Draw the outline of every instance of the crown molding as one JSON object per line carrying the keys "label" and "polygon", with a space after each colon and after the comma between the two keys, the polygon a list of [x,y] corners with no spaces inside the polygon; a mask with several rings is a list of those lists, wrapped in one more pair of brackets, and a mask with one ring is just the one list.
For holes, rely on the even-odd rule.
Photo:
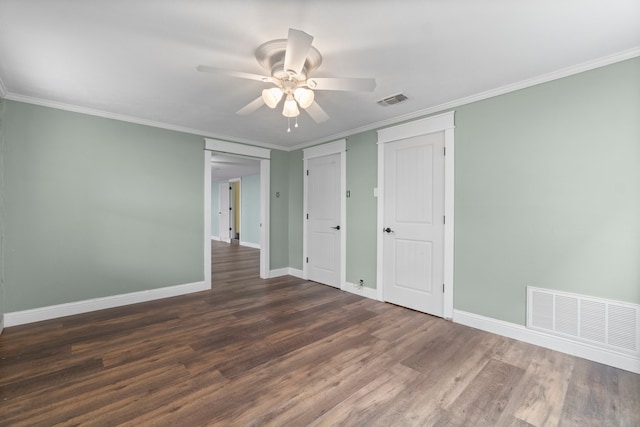
{"label": "crown molding", "polygon": [[287,152],[293,151],[341,139],[356,134],[372,130],[377,130],[403,122],[423,117],[455,108],[460,106],[494,97],[591,70],[640,56],[640,45],[627,50],[528,79],[441,104],[365,125],[342,132],[288,147],[247,139],[218,134],[206,131],[100,110],[33,97],[15,94],[8,92],[0,77],[0,97],[21,102],[122,121],[185,133]]}
{"label": "crown molding", "polygon": [[257,141],[218,134],[202,130],[165,123],[101,110],[34,97],[26,96],[7,92],[6,99],[35,105],[57,109],[121,121],[190,134],[234,142],[266,148],[284,151],[283,147],[273,144],[265,143]]}
{"label": "crown molding", "polygon": [[603,57],[532,78],[486,91],[406,114],[379,121],[357,128],[315,140],[296,145],[285,151],[291,151],[305,148],[343,138],[366,131],[376,130],[403,122],[415,119],[461,106],[530,87],[595,69],[640,56],[640,46]]}

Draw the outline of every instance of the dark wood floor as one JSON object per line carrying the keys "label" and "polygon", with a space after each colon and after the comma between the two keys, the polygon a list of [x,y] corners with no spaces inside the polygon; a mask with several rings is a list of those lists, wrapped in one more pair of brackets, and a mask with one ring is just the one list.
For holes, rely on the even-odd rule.
{"label": "dark wood floor", "polygon": [[305,426],[309,425],[420,426],[640,426],[640,376],[470,328],[291,277],[258,280],[258,250],[213,243],[214,289],[206,292],[10,328],[0,338],[0,426],[99,425],[166,426],[229,425]]}

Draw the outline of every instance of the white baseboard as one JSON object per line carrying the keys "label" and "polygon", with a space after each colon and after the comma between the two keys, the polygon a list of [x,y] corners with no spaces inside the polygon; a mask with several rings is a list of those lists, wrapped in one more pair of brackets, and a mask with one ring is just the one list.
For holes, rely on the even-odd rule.
{"label": "white baseboard", "polygon": [[345,285],[343,289],[345,291],[359,295],[368,298],[375,300],[378,300],[377,295],[377,289],[369,288],[364,286],[360,286],[350,282],[345,282]]}
{"label": "white baseboard", "polygon": [[0,335],[3,332],[5,323],[4,316],[4,314],[1,314],[0,317]]}
{"label": "white baseboard", "polygon": [[521,341],[558,351],[632,372],[640,374],[640,358],[605,349],[593,347],[589,344],[577,342],[560,337],[529,329],[524,326],[458,310],[454,310],[453,317],[454,322]]}
{"label": "white baseboard", "polygon": [[9,327],[62,317],[132,304],[203,291],[209,289],[204,281],[160,288],[104,297],[85,300],[38,308],[8,313],[5,313],[5,326]]}
{"label": "white baseboard", "polygon": [[253,248],[258,249],[260,249],[260,244],[253,243],[249,242],[240,241],[239,244],[239,245]]}
{"label": "white baseboard", "polygon": [[284,267],[286,268],[275,269],[270,271],[269,277],[272,278],[279,277],[287,275],[290,275],[299,278],[303,279],[303,271],[301,270],[288,267]]}
{"label": "white baseboard", "polygon": [[211,238],[211,240],[220,241],[220,237],[218,236],[216,236],[212,235]]}
{"label": "white baseboard", "polygon": [[303,271],[298,269],[293,268],[289,268],[289,275],[293,276],[297,278],[303,279]]}

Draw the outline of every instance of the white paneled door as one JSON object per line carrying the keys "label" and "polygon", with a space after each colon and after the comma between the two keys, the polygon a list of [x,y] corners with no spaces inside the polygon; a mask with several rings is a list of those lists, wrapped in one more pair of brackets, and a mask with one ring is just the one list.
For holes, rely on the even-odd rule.
{"label": "white paneled door", "polygon": [[383,235],[383,299],[389,302],[438,316],[443,316],[444,248],[444,131],[386,143],[384,147],[384,198]]}
{"label": "white paneled door", "polygon": [[220,183],[219,186],[219,234],[220,240],[229,243],[231,238],[230,233],[230,187],[229,183]]}
{"label": "white paneled door", "polygon": [[341,231],[340,222],[341,203],[340,180],[341,175],[340,160],[340,153],[308,159],[308,180],[307,184],[308,192],[307,206],[308,212],[308,258],[307,263],[308,279],[314,281],[336,287],[340,287],[340,235]]}

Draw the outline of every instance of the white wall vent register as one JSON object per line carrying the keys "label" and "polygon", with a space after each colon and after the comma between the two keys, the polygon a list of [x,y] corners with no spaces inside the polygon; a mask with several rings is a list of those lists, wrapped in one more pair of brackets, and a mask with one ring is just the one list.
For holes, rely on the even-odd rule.
{"label": "white wall vent register", "polygon": [[527,287],[527,328],[585,343],[598,347],[625,354],[640,355],[640,305],[633,304],[534,287]]}

